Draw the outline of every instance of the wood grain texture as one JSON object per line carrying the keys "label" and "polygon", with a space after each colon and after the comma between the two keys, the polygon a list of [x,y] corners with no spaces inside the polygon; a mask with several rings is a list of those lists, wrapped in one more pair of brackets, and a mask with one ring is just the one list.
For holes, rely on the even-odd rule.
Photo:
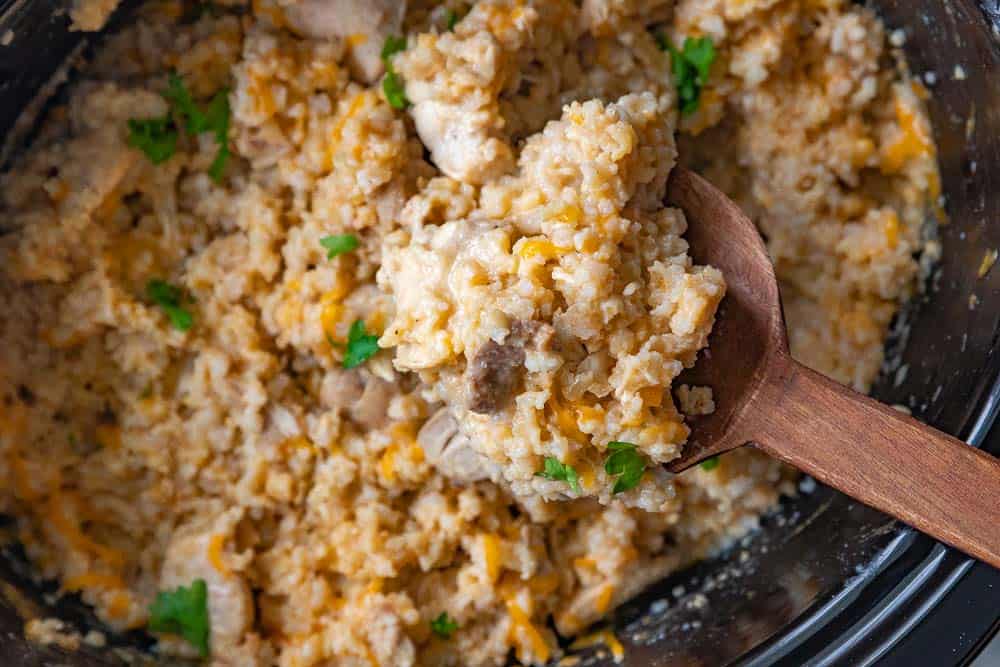
{"label": "wood grain texture", "polygon": [[779,361],[738,427],[757,447],[851,496],[1000,569],[1000,460],[880,402],[855,392],[787,358],[782,365]]}
{"label": "wood grain texture", "polygon": [[707,348],[694,368],[684,374],[681,381],[712,386],[717,407],[715,413],[692,420],[692,435],[682,456],[666,466],[675,473],[716,454],[750,443],[837,489],[1000,569],[1000,463],[997,459],[892,408],[853,391],[793,361],[789,354],[776,279],[759,232],[738,207],[709,183],[682,168],[676,168],[669,183],[668,202],[683,209],[690,223],[686,236],[693,259],[722,269],[728,288]]}

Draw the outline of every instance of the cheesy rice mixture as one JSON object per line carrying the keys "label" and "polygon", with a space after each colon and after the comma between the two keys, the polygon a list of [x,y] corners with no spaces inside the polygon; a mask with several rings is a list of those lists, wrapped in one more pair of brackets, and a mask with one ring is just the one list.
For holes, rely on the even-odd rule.
{"label": "cheesy rice mixture", "polygon": [[[675,477],[658,465],[678,455],[689,433],[688,417],[713,410],[710,389],[673,382],[705,346],[726,280],[687,256],[684,214],[663,204],[665,183],[677,159],[702,173],[732,196],[758,223],[777,268],[794,356],[839,381],[865,391],[877,375],[891,319],[916,288],[922,223],[940,197],[935,151],[922,99],[874,13],[841,0],[516,0],[373,2],[354,0],[226,0],[210,4],[157,0],[145,4],[96,53],[0,183],[4,235],[0,239],[0,500],[39,575],[84,598],[111,630],[148,629],[162,654],[204,658],[215,665],[363,666],[544,664],[561,656],[564,643],[649,584],[745,535],[793,484],[794,472],[754,451],[736,451]],[[114,1],[77,6],[83,27],[99,27]]]}

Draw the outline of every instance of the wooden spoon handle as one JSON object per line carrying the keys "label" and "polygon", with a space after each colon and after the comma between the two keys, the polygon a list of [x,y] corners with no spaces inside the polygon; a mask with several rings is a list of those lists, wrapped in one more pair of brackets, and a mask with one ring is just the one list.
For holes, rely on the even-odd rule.
{"label": "wooden spoon handle", "polygon": [[995,567],[1000,568],[1000,460],[887,406],[851,390],[785,357],[751,403],[753,432],[746,435],[761,449],[833,487]]}

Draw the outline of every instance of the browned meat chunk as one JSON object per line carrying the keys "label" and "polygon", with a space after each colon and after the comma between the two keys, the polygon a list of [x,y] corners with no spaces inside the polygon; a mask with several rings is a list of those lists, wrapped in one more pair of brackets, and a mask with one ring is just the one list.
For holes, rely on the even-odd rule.
{"label": "browned meat chunk", "polygon": [[527,348],[541,350],[550,344],[554,331],[551,326],[532,321],[527,322],[519,320],[513,323],[507,336],[502,344],[490,339],[478,350],[470,362],[466,371],[467,378],[469,410],[482,414],[496,414],[507,406],[523,374]]}

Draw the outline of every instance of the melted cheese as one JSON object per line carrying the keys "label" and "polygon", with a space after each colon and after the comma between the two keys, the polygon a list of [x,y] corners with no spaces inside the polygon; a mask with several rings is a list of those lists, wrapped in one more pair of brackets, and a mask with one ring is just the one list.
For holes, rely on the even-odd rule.
{"label": "melted cheese", "polygon": [[900,131],[895,139],[883,147],[881,158],[881,170],[887,174],[898,173],[910,160],[923,156],[930,156],[934,148],[926,128],[913,108],[897,97],[895,104],[895,111]]}
{"label": "melted cheese", "polygon": [[525,648],[526,646],[537,660],[544,663],[548,661],[551,651],[540,631],[532,624],[529,617],[521,607],[515,601],[507,601],[506,606],[511,620],[511,624],[507,639],[518,646],[516,650],[518,661],[527,664],[532,661],[527,659]]}
{"label": "melted cheese", "polygon": [[606,583],[601,588],[595,598],[594,603],[595,608],[598,613],[603,615],[610,608],[615,587],[610,583]]}
{"label": "melted cheese", "polygon": [[889,210],[885,218],[883,229],[887,244],[890,248],[894,248],[898,244],[900,233],[900,222],[898,216],[895,211]]}
{"label": "melted cheese", "polygon": [[495,582],[499,576],[502,566],[502,556],[500,538],[496,535],[487,533],[481,536],[481,540],[484,559],[484,564],[488,578],[491,582]]}
{"label": "melted cheese", "polygon": [[624,647],[612,631],[605,629],[587,635],[576,639],[570,646],[571,649],[578,650],[600,645],[606,646],[610,651],[616,663],[622,662],[625,654]]}
{"label": "melted cheese", "polygon": [[556,246],[550,241],[540,237],[520,241],[517,245],[515,252],[523,259],[528,260],[539,257],[547,261],[558,257],[565,253],[566,249]]}
{"label": "melted cheese", "polygon": [[223,557],[224,545],[227,536],[217,533],[212,535],[209,541],[207,549],[207,557],[209,562],[216,571],[226,577],[230,576],[231,572]]}
{"label": "melted cheese", "polygon": [[384,452],[380,459],[378,464],[380,473],[385,480],[391,482],[396,481],[397,477],[395,466],[395,459],[397,449],[395,445],[390,445]]}

